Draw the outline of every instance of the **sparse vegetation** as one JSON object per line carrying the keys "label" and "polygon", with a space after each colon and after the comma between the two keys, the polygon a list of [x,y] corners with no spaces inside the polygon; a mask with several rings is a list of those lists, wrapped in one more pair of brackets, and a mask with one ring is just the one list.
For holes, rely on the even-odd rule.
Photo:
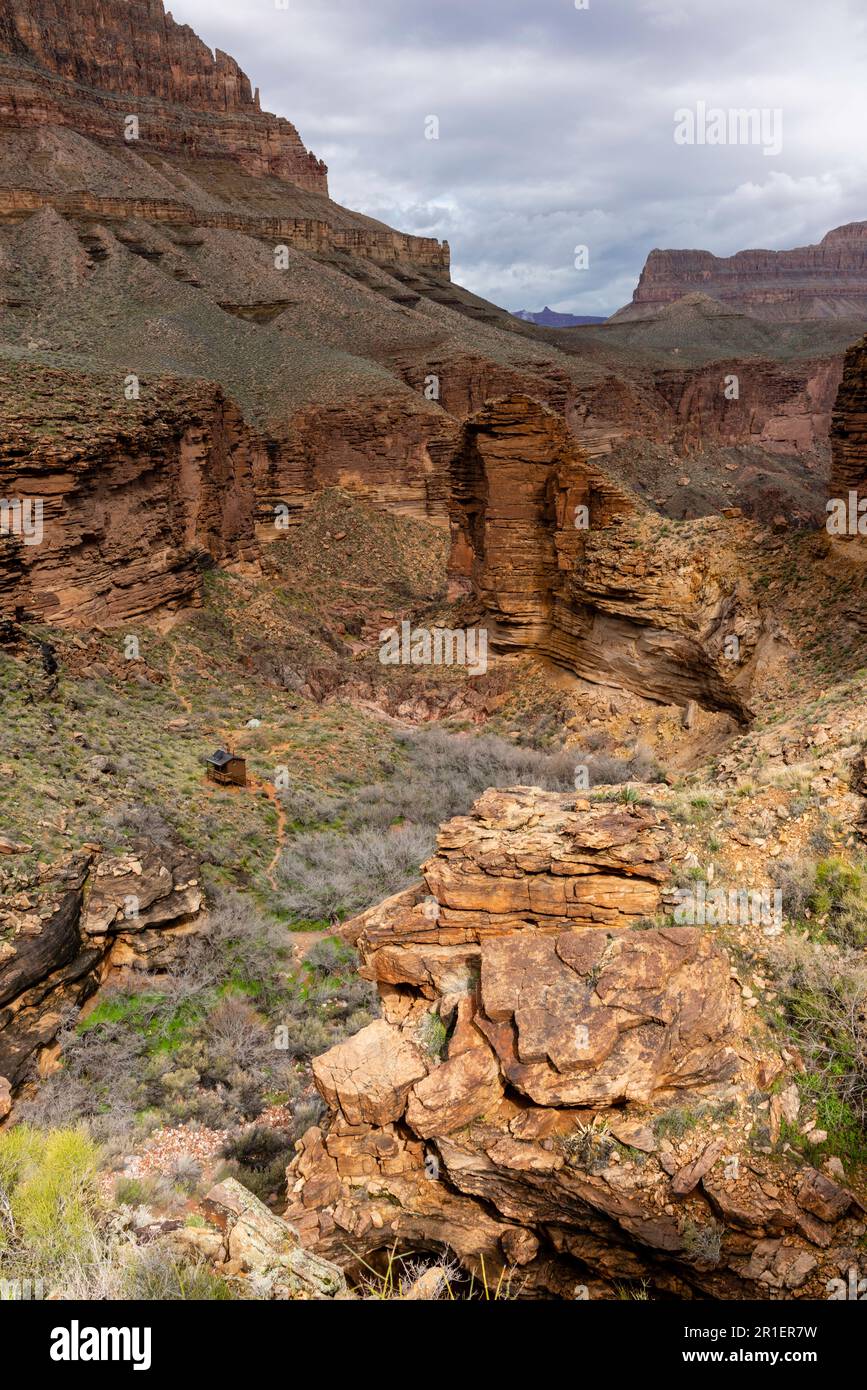
{"label": "sparse vegetation", "polygon": [[[591,785],[621,782],[641,771],[650,774],[650,765],[640,756],[628,762],[571,749],[548,752],[510,743],[494,735],[466,736],[436,730],[402,735],[395,740],[393,756],[382,779],[339,795],[302,799],[300,807],[291,793],[286,796],[287,810],[306,827],[291,839],[282,857],[280,877],[285,886],[280,905],[295,925],[327,924],[338,921],[417,880],[419,865],[434,851],[438,827],[453,816],[466,813],[486,788],[526,785],[574,792],[576,766],[587,766]],[[637,790],[627,786],[622,798],[630,803],[638,800]]]}
{"label": "sparse vegetation", "polygon": [[447,1029],[435,1010],[425,1013],[417,1031],[418,1042],[433,1057],[440,1058],[444,1053],[447,1037]]}
{"label": "sparse vegetation", "polygon": [[860,862],[847,862],[838,857],[826,857],[816,861],[805,859],[781,863],[776,870],[777,882],[782,891],[784,912],[789,922],[805,929],[815,939],[829,942],[839,946],[860,949],[867,945],[867,868]]}
{"label": "sparse vegetation", "polygon": [[688,1218],[682,1232],[685,1252],[699,1264],[715,1265],[719,1262],[721,1250],[722,1228],[715,1222],[711,1221],[705,1224],[699,1224]]}
{"label": "sparse vegetation", "polygon": [[20,1106],[21,1117],[37,1124],[86,1120],[99,1138],[152,1128],[160,1122],[196,1122],[214,1127],[254,1120],[270,1102],[297,1103],[302,1097],[302,1062],[371,1021],[377,1006],[372,988],[356,976],[354,954],[345,947],[322,942],[311,967],[295,970],[288,967],[285,929],[270,922],[246,901],[230,895],[211,915],[208,932],[191,938],[172,975],[143,976],[133,992],[107,988],[97,1009],[79,1023],[70,1023],[62,1036],[62,1069],[43,1083],[37,1096]]}
{"label": "sparse vegetation", "polygon": [[799,1047],[808,1069],[798,1080],[803,1092],[815,1105],[819,1127],[829,1133],[824,1152],[835,1153],[846,1162],[860,1164],[867,1162],[867,969],[862,952],[846,947],[825,944],[802,937],[785,936],[777,944],[772,957],[781,1001],[776,1016],[777,1027]]}

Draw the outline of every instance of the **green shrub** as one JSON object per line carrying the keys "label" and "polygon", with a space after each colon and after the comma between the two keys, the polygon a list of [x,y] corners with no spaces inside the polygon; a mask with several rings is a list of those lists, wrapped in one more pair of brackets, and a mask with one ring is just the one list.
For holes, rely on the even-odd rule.
{"label": "green shrub", "polygon": [[793,923],[808,923],[812,934],[816,937],[846,947],[864,948],[867,944],[867,872],[863,865],[847,863],[839,858],[825,858],[818,861],[785,862],[776,869],[777,884],[782,891],[785,916]]}
{"label": "green shrub", "polygon": [[715,1265],[719,1262],[721,1252],[722,1228],[715,1222],[699,1225],[691,1219],[687,1219],[682,1234],[686,1253],[693,1259],[700,1263]]}
{"label": "green shrub", "polygon": [[137,1206],[144,1204],[147,1196],[144,1184],[139,1178],[120,1178],[115,1185],[115,1198],[120,1205]]}
{"label": "green shrub", "polygon": [[676,1105],[665,1111],[654,1119],[653,1126],[654,1133],[659,1137],[681,1138],[696,1127],[706,1112],[707,1107],[700,1105],[692,1107],[685,1105]]}
{"label": "green shrub", "polygon": [[338,937],[329,937],[315,942],[305,956],[305,965],[310,969],[325,977],[333,976],[354,967],[356,958],[350,947]]}
{"label": "green shrub", "polygon": [[286,1135],[270,1127],[260,1125],[243,1130],[231,1136],[224,1145],[221,1151],[223,1157],[238,1163],[243,1167],[255,1169],[264,1169],[276,1155],[288,1152],[291,1148]]}
{"label": "green shrub", "polygon": [[808,1068],[799,1085],[815,1101],[819,1126],[829,1131],[825,1150],[851,1162],[867,1162],[867,980],[867,964],[861,951],[795,937],[784,937],[779,939],[771,958],[780,1002],[775,1024],[799,1048]]}
{"label": "green shrub", "polygon": [[98,1149],[84,1129],[62,1129],[45,1132],[23,1124],[0,1131],[0,1250],[13,1258],[21,1259],[35,1277],[51,1275],[66,1260],[81,1256],[89,1248],[95,1235],[100,1204],[96,1182]]}
{"label": "green shrub", "polygon": [[285,1184],[286,1168],[294,1155],[293,1140],[288,1134],[265,1126],[257,1126],[240,1132],[229,1139],[222,1150],[223,1156],[238,1167],[238,1179],[262,1201],[280,1191]]}
{"label": "green shrub", "polygon": [[184,1261],[177,1258],[159,1245],[138,1253],[129,1266],[126,1296],[134,1300],[149,1301],[231,1301],[237,1296],[226,1280],[217,1275],[202,1261]]}
{"label": "green shrub", "polygon": [[445,1050],[447,1038],[447,1031],[444,1023],[436,1012],[431,1011],[424,1014],[417,1030],[417,1037],[421,1046],[433,1057],[442,1057]]}
{"label": "green shrub", "polygon": [[826,859],[817,864],[812,907],[818,915],[828,917],[827,933],[830,939],[842,945],[863,948],[867,945],[867,874],[862,867],[845,863],[839,859]]}

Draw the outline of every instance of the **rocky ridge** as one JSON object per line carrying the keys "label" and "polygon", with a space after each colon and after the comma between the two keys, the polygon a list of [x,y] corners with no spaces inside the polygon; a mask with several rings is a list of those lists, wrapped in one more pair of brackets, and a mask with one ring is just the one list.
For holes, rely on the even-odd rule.
{"label": "rocky ridge", "polygon": [[203,893],[197,865],[186,851],[141,840],[123,852],[112,853],[94,845],[73,852],[54,865],[42,864],[35,877],[17,873],[14,859],[0,869],[0,1076],[13,1088],[28,1075],[34,1061],[44,1075],[55,1064],[57,1033],[94,994],[110,970],[141,969],[158,972],[171,967],[183,939],[203,925]]}

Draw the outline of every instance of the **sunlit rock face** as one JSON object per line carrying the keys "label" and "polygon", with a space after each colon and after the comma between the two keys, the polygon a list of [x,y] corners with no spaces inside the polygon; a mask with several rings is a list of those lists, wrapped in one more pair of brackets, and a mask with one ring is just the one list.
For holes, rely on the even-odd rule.
{"label": "sunlit rock face", "polygon": [[[836,1182],[799,1166],[764,1183],[740,1121],[726,1128],[713,1119],[674,1145],[665,1138],[664,1116],[691,1113],[742,1116],[784,1069],[762,1024],[746,1020],[730,959],[711,931],[653,925],[684,851],[677,832],[646,788],[638,805],[517,788],[485,792],[470,811],[441,827],[437,852],[422,868],[423,881],[362,914],[343,928],[380,995],[383,1017],[314,1061],[314,1077],[330,1113],[302,1137],[288,1172],[288,1215],[308,1248],[351,1271],[362,1270],[382,1252],[442,1252],[494,1286],[502,1279],[523,1297],[613,1297],[612,1281],[637,1279],[677,1297],[817,1297],[819,1255],[846,1240],[853,1197]],[[695,1247],[695,1231],[712,1229],[712,1246]]]}

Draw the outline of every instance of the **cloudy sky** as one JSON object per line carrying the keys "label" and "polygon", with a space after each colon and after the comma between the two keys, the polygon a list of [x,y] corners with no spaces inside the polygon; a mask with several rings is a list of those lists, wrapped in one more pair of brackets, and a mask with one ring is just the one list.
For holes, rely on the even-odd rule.
{"label": "cloudy sky", "polygon": [[[499,0],[289,0],[284,10],[280,0],[166,0],[177,21],[190,23],[204,40],[233,54],[260,88],[263,107],[292,119],[309,148],[328,162],[333,198],[407,231],[450,240],[455,279],[508,309],[552,307],[577,313],[608,314],[629,300],[648,250],[659,247],[702,247],[724,255],[749,247],[784,248],[816,241],[833,226],[867,218],[867,10],[863,0],[576,0]],[[748,142],[676,143],[675,111],[698,111],[701,102],[708,112],[756,108],[781,113],[782,141]],[[440,138],[426,139],[426,120],[436,116]],[[576,247],[588,247],[587,268],[576,268]]]}

